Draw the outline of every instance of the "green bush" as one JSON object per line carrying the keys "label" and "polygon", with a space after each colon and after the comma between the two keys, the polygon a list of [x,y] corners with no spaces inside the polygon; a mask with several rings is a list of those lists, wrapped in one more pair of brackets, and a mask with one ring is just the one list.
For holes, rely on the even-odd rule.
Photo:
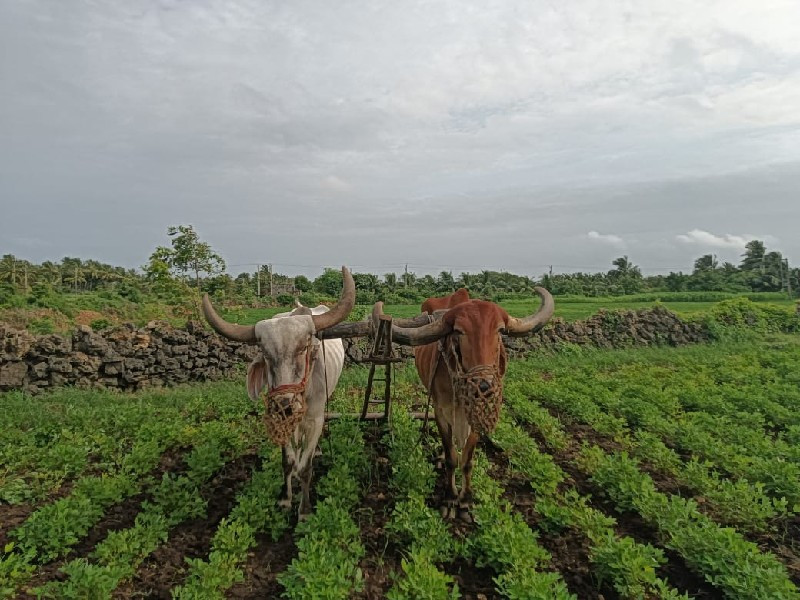
{"label": "green bush", "polygon": [[294,306],[294,297],[290,294],[279,294],[276,298],[277,304],[281,306]]}
{"label": "green bush", "polygon": [[800,331],[800,315],[793,314],[791,310],[776,305],[762,304],[757,304],[746,298],[741,297],[720,302],[711,309],[710,315],[705,318],[705,322],[711,334],[712,338],[720,340],[741,340],[749,338],[757,334],[782,332],[789,333]]}
{"label": "green bush", "polygon": [[100,331],[108,328],[112,325],[111,322],[104,318],[103,318],[93,320],[90,324],[91,328],[95,331]]}
{"label": "green bush", "polygon": [[51,334],[55,332],[55,325],[50,317],[42,317],[40,318],[32,319],[28,326],[29,331],[35,334],[40,335]]}

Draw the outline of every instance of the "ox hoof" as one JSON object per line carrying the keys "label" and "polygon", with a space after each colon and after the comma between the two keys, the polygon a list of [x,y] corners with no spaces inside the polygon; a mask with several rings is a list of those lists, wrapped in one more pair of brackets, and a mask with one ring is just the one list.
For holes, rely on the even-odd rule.
{"label": "ox hoof", "polygon": [[443,519],[449,520],[455,518],[456,514],[456,507],[451,505],[443,505],[440,509],[440,513]]}
{"label": "ox hoof", "polygon": [[306,521],[310,516],[310,512],[302,512],[298,513],[298,522]]}
{"label": "ox hoof", "polygon": [[466,523],[473,523],[474,519],[471,512],[468,508],[460,508],[458,511],[458,519]]}
{"label": "ox hoof", "polygon": [[292,507],[291,506],[291,500],[287,499],[282,499],[278,500],[278,506],[283,509],[287,510]]}

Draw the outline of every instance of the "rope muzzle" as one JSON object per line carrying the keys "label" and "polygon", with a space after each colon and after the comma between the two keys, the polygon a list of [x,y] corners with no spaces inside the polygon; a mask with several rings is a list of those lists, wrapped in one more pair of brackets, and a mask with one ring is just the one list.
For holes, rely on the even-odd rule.
{"label": "rope muzzle", "polygon": [[306,389],[311,364],[312,342],[310,338],[305,353],[305,365],[303,377],[299,383],[286,384],[275,387],[262,394],[265,407],[264,422],[267,435],[274,444],[282,446],[288,443],[296,427],[301,423],[307,412]]}
{"label": "rope muzzle", "polygon": [[455,400],[464,406],[467,420],[471,428],[480,434],[489,433],[493,431],[499,419],[503,401],[503,393],[502,377],[497,363],[489,365],[479,365],[465,371],[454,348],[454,341],[439,349],[445,356],[445,363],[449,372]]}

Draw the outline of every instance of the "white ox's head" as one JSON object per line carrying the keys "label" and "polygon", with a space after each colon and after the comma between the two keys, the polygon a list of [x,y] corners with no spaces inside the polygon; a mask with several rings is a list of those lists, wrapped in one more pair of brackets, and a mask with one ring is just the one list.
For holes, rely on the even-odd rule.
{"label": "white ox's head", "polygon": [[280,403],[296,402],[298,386],[304,388],[308,376],[314,348],[313,339],[315,335],[342,322],[353,309],[355,298],[355,285],[349,270],[342,266],[343,282],[343,291],[339,302],[329,310],[320,314],[312,314],[311,309],[300,306],[289,313],[283,313],[275,318],[262,320],[250,327],[227,322],[218,315],[211,304],[207,294],[203,298],[202,308],[207,321],[216,332],[229,339],[258,345],[261,353],[248,368],[247,387],[250,398],[257,399],[262,389],[269,385],[270,400]]}

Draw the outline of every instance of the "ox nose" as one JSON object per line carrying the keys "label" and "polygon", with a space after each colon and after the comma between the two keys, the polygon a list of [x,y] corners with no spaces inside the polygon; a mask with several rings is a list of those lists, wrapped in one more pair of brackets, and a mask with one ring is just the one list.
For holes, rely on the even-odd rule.
{"label": "ox nose", "polygon": [[285,413],[292,412],[293,406],[293,395],[283,395],[275,397],[273,401],[280,407],[281,411]]}
{"label": "ox nose", "polygon": [[482,379],[479,384],[479,388],[482,393],[485,393],[489,391],[491,387],[491,385],[487,380],[483,379]]}

